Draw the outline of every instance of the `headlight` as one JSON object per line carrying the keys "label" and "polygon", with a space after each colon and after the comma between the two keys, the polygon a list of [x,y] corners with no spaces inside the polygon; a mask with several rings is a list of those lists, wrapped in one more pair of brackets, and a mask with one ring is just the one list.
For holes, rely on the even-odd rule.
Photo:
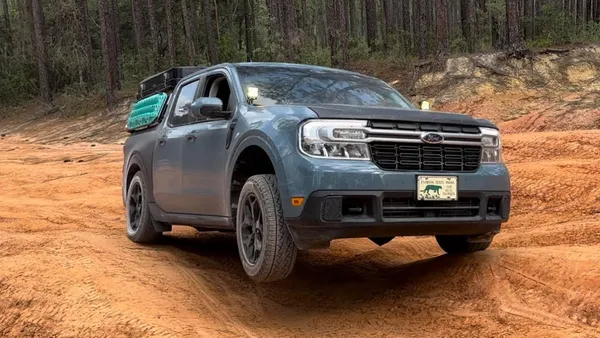
{"label": "headlight", "polygon": [[481,140],[482,148],[481,163],[500,163],[503,161],[502,156],[502,146],[500,134],[498,130],[490,128],[481,128],[483,136]]}
{"label": "headlight", "polygon": [[346,120],[342,121],[338,120],[311,120],[301,126],[299,133],[300,145],[301,152],[312,157],[360,160],[369,160],[370,158],[368,147],[364,141],[367,136],[364,130],[367,124],[367,121]]}

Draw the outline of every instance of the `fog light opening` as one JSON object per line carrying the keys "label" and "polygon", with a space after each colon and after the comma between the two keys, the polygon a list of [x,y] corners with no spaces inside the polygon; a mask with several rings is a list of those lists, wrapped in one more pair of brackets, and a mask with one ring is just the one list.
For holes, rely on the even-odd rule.
{"label": "fog light opening", "polygon": [[488,215],[500,215],[501,203],[502,199],[500,198],[490,198],[488,201],[486,211]]}

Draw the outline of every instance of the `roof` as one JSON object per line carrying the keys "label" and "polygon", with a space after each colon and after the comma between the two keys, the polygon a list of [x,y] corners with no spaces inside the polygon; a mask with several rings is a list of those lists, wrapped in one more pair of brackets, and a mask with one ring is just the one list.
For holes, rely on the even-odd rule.
{"label": "roof", "polygon": [[206,67],[202,69],[188,75],[183,78],[182,81],[186,79],[198,75],[196,74],[207,72],[213,69],[219,68],[254,67],[281,67],[293,69],[318,69],[318,70],[334,72],[344,74],[361,76],[364,77],[379,81],[383,81],[381,79],[371,76],[356,72],[341,69],[315,65],[294,63],[276,62],[239,62],[237,63],[222,63]]}

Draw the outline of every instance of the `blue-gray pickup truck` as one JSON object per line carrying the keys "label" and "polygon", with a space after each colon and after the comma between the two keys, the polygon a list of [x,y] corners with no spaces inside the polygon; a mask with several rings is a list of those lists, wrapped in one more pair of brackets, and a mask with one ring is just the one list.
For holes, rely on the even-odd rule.
{"label": "blue-gray pickup truck", "polygon": [[[124,146],[123,197],[127,220],[127,236],[136,243],[152,243],[175,225],[191,226],[202,231],[235,232],[241,262],[248,276],[259,283],[285,279],[293,270],[298,250],[327,248],[333,239],[366,237],[383,246],[397,236],[434,236],[442,249],[449,254],[468,253],[486,249],[509,217],[511,196],[510,174],[502,159],[502,144],[498,128],[489,121],[459,114],[419,110],[392,87],[379,79],[348,71],[314,66],[277,63],[235,63],[205,67],[179,67],[152,76],[141,82],[138,99],[147,103],[127,128],[131,133]],[[140,123],[143,113],[150,117]]]}

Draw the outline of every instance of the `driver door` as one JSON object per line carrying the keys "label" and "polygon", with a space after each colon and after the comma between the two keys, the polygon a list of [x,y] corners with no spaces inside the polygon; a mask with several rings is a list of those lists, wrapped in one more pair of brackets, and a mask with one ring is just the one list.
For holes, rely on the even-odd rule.
{"label": "driver door", "polygon": [[185,138],[183,142],[183,175],[182,186],[184,199],[185,213],[209,216],[227,216],[230,207],[227,203],[227,188],[225,170],[230,151],[226,146],[227,135],[233,118],[237,109],[237,103],[227,70],[222,69],[207,73],[203,82],[199,89],[199,97],[216,97],[223,101],[223,110],[233,112],[228,119],[221,118],[217,119],[201,118],[185,127]]}

